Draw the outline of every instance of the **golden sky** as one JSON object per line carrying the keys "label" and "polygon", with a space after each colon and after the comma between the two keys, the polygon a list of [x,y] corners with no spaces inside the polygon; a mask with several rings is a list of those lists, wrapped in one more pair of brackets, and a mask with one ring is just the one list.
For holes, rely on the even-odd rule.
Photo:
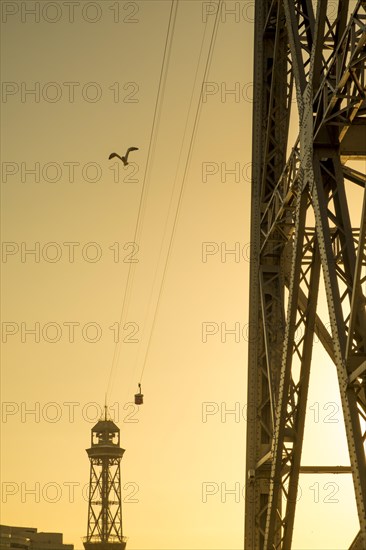
{"label": "golden sky", "polygon": [[[2,458],[2,523],[64,533],[64,541],[82,548],[81,537],[86,534],[87,504],[83,488],[89,480],[89,461],[84,449],[89,446],[91,426],[98,420],[109,378],[131,255],[135,260],[133,285],[121,334],[122,343],[109,398],[112,416],[119,425],[125,454],[122,461],[124,530],[130,549],[196,549],[235,550],[243,547],[245,463],[248,298],[249,294],[250,186],[254,1],[226,2],[227,13],[222,13],[207,79],[202,83],[214,23],[211,2],[184,0],[179,3],[161,109],[157,112],[154,140],[151,133],[171,4],[169,0],[45,2],[2,1],[2,304]],[[357,516],[350,476],[300,476],[301,488],[295,524],[294,550],[346,549],[357,532]],[[315,344],[302,464],[349,464],[336,375],[319,343]],[[161,278],[182,182],[184,183],[174,239],[142,381],[145,403],[139,410],[131,403],[140,379],[158,297]],[[145,182],[148,187],[138,248],[132,245],[144,176],[150,158]],[[107,158],[111,152],[124,153],[128,146],[136,146],[127,168]],[[201,88],[204,94],[185,178],[184,173]]]}

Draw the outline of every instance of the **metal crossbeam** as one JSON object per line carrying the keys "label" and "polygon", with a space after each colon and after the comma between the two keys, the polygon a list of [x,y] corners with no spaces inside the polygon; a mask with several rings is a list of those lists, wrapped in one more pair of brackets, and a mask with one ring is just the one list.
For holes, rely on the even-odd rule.
{"label": "metal crossbeam", "polygon": [[[245,550],[291,550],[299,473],[322,473],[322,467],[300,465],[314,333],[318,336],[334,365],[339,385],[351,467],[329,466],[329,471],[352,473],[360,530],[350,548],[366,549],[366,243],[366,189],[360,223],[355,229],[351,226],[347,188],[353,184],[365,189],[366,175],[346,165],[348,159],[366,159],[366,1],[359,0],[352,14],[348,0],[338,0],[336,15],[330,16],[331,3],[326,0],[264,0],[256,2],[255,23],[255,40],[253,132],[252,219],[251,229],[252,257],[250,280],[248,387],[248,408],[251,412],[247,429],[247,443],[245,533]],[[293,86],[296,92],[300,132],[287,161],[286,156]],[[324,281],[331,331],[327,330],[318,305],[318,290],[321,276]],[[315,218],[315,226],[311,229],[306,221]],[[285,302],[285,288],[289,296]]]}

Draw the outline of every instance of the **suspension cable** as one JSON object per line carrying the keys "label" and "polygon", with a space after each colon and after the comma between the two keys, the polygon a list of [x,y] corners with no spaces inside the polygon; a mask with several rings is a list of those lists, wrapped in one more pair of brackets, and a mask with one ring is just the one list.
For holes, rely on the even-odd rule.
{"label": "suspension cable", "polygon": [[[194,143],[197,132],[198,124],[200,116],[202,103],[202,93],[203,85],[209,73],[212,59],[212,55],[215,45],[218,27],[220,10],[222,0],[219,0],[218,8],[217,10],[204,72],[195,117],[186,160],[175,215],[162,277],[151,329],[146,350],[140,378],[141,383],[146,365],[152,339],[156,324],[156,322],[166,277],[168,264],[171,257],[172,249],[177,227],[177,223],[181,207],[185,185],[191,158]],[[172,199],[178,176],[178,171],[180,164],[185,137],[188,123],[189,115],[192,105],[194,92],[197,80],[205,34],[202,41],[199,59],[196,70],[195,79],[190,100],[189,110],[187,116],[185,128],[180,151],[170,205],[171,206]],[[160,259],[162,248],[161,246],[159,258]],[[156,268],[155,276],[158,273]]]}
{"label": "suspension cable", "polygon": [[[171,53],[171,48],[176,20],[177,8],[179,0],[172,0],[162,62],[160,73],[158,88],[148,149],[146,165],[141,192],[133,242],[136,243],[141,233],[146,205],[146,202],[150,180],[148,176],[150,175],[154,149],[153,144],[155,143],[158,132],[160,120],[161,108],[165,91],[166,81]],[[131,294],[135,269],[135,263],[130,262],[128,270],[127,281],[124,294],[119,324],[121,327],[124,320]],[[112,362],[107,385],[106,396],[110,395],[113,381],[121,350],[121,344],[119,336],[114,349]]]}

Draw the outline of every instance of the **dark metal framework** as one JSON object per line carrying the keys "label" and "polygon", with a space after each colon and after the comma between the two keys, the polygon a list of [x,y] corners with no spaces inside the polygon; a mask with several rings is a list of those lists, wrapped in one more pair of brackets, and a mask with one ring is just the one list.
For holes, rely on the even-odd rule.
{"label": "dark metal framework", "polygon": [[87,535],[84,540],[84,550],[124,550],[126,546],[126,540],[122,532],[122,509],[120,463],[124,450],[120,446],[120,430],[112,421],[105,418],[97,423],[93,428],[91,446],[87,451],[90,461],[89,503],[88,508],[88,520]]}
{"label": "dark metal framework", "polygon": [[[245,550],[291,550],[299,476],[303,472],[352,472],[360,529],[349,549],[366,550],[366,203],[365,174],[345,163],[366,158],[366,1],[332,0],[262,0],[255,3],[255,32],[252,201],[249,358],[248,367],[248,404],[245,531]],[[301,457],[313,341],[316,333],[334,364],[338,379],[350,460],[350,468],[301,466]],[[364,198],[360,223],[354,229],[351,224],[349,190],[354,185],[360,186]],[[288,150],[291,104],[297,105],[299,118],[299,135],[289,155]],[[328,331],[318,305],[318,295],[321,273],[324,281],[330,326]]]}

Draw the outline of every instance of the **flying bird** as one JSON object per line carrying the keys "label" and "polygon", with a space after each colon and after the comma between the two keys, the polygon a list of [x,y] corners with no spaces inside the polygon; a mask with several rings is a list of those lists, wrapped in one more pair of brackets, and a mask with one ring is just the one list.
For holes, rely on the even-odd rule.
{"label": "flying bird", "polygon": [[127,161],[130,152],[133,151],[138,150],[138,148],[136,147],[132,147],[128,148],[126,153],[125,156],[120,156],[116,153],[111,153],[109,157],[109,159],[111,159],[115,157],[117,157],[123,162],[124,166],[128,165],[128,159]]}

